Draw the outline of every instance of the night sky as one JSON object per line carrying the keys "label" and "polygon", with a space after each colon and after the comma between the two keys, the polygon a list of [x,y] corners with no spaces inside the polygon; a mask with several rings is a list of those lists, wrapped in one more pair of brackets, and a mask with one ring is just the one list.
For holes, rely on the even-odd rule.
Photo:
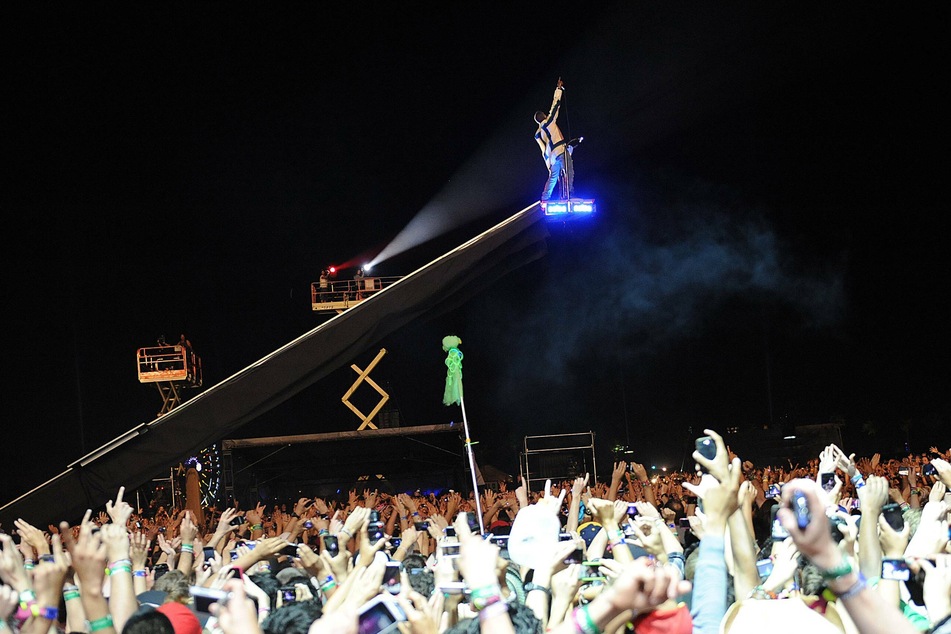
{"label": "night sky", "polygon": [[[384,346],[390,351],[373,376],[389,387],[405,425],[443,424],[460,416],[440,403],[445,359],[438,342],[448,333],[463,337],[467,413],[483,459],[513,471],[524,434],[596,430],[599,444],[631,443],[640,461],[678,463],[688,430],[844,421],[851,450],[896,452],[909,432],[914,450],[949,441],[946,219],[943,66],[937,61],[947,19],[930,8],[617,3],[473,7],[450,3],[425,12],[404,4],[364,10],[313,3],[252,9],[240,4],[194,3],[187,7],[43,3],[7,20],[3,265],[7,345],[2,372],[6,437],[0,503],[14,498],[136,424],[152,420],[161,404],[157,390],[135,378],[135,350],[185,333],[203,359],[207,388],[326,320],[310,310],[309,286],[326,266],[372,258],[422,210],[441,235],[378,265],[381,275],[404,275],[537,200],[547,173],[534,141],[533,111],[547,108],[559,75],[567,86],[561,129],[586,138],[575,154],[577,193],[598,198],[597,218],[550,226],[549,253],[451,312],[418,321],[366,350],[360,366]],[[338,400],[353,379],[347,366],[235,434],[245,437],[356,429],[355,419]]]}

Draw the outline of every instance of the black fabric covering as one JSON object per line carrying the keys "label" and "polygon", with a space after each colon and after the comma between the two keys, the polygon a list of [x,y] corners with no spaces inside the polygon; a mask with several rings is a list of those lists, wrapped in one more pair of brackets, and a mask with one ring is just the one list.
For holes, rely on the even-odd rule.
{"label": "black fabric covering", "polygon": [[548,233],[539,207],[536,203],[321,325],[149,424],[141,425],[70,466],[65,472],[0,509],[0,522],[8,527],[20,516],[38,527],[63,520],[76,522],[87,509],[101,507],[123,485],[130,490],[140,486],[189,455],[228,436],[242,426],[320,380],[408,322],[452,309],[503,275],[544,255]]}

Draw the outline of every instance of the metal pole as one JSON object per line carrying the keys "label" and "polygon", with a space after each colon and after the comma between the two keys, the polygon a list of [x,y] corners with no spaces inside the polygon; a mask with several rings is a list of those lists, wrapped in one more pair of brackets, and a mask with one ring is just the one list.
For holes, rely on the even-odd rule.
{"label": "metal pole", "polygon": [[465,408],[464,399],[460,394],[460,405],[462,413],[465,436],[465,443],[469,462],[478,519],[481,534],[485,534],[485,530],[481,503],[477,481],[475,463]]}

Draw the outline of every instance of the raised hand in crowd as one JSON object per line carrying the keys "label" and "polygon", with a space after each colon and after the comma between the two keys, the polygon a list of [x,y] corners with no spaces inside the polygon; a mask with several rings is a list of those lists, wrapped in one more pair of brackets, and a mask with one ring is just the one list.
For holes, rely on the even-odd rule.
{"label": "raised hand in crowd", "polygon": [[60,534],[65,536],[64,541],[70,554],[72,567],[82,590],[81,595],[82,608],[88,621],[96,627],[96,631],[109,633],[115,631],[112,615],[109,610],[109,606],[102,590],[108,559],[108,549],[100,537],[101,530],[93,531],[94,525],[88,521],[83,521],[79,528],[78,537],[74,539],[68,524],[63,521],[60,525]]}
{"label": "raised hand in crowd", "polygon": [[125,528],[129,519],[133,512],[133,507],[123,500],[125,492],[124,486],[118,490],[115,502],[107,501],[106,506],[106,512],[113,523]]}
{"label": "raised hand in crowd", "polygon": [[36,555],[27,558],[31,559],[36,559],[43,555],[47,555],[51,553],[50,545],[42,531],[22,519],[17,519],[14,523],[17,533],[21,539],[21,544],[26,544]]}

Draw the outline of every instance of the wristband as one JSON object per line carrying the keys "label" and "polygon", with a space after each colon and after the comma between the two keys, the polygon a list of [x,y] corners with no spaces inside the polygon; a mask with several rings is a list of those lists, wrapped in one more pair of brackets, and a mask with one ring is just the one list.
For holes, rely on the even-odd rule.
{"label": "wristband", "polygon": [[258,523],[251,526],[251,531],[263,530],[263,525],[262,523]]}
{"label": "wristband", "polygon": [[79,592],[75,590],[71,591],[66,591],[63,595],[64,601],[69,601],[75,599],[79,599],[81,596]]}
{"label": "wristband", "polygon": [[820,575],[824,580],[831,581],[835,580],[853,573],[853,568],[848,560],[844,560],[839,565],[833,568],[825,570],[820,570]]}
{"label": "wristband", "polygon": [[849,599],[857,595],[866,588],[866,579],[860,572],[857,581],[852,586],[842,593],[835,595],[841,600]]}
{"label": "wristband", "polygon": [[600,634],[600,630],[590,615],[587,603],[573,611],[572,616],[574,622],[578,630],[584,634]]}
{"label": "wristband", "polygon": [[851,480],[856,489],[861,488],[865,486],[864,478],[860,473],[856,473],[855,475],[851,477]]}
{"label": "wristband", "polygon": [[480,611],[491,605],[502,601],[501,589],[498,583],[474,589],[470,592],[470,604],[476,611]]}
{"label": "wristband", "polygon": [[910,489],[910,495],[915,495],[920,496],[921,494],[921,489],[917,488],[914,488]]}
{"label": "wristband", "polygon": [[32,589],[25,589],[19,593],[19,602],[20,606],[25,608],[35,603],[37,597],[35,593]]}
{"label": "wristband", "polygon": [[58,607],[40,607],[34,604],[31,608],[31,612],[34,617],[36,617],[52,621],[56,621],[58,619],[59,611]]}
{"label": "wristband", "polygon": [[537,584],[531,582],[524,585],[524,589],[526,594],[534,591],[541,591],[546,593],[551,598],[551,592],[550,588]]}
{"label": "wristband", "polygon": [[181,551],[182,553],[186,553],[186,552],[194,554],[194,549],[193,544],[189,543],[183,543],[181,546]]}
{"label": "wristband", "polygon": [[331,535],[328,529],[320,529],[318,533],[319,537],[323,537]]}
{"label": "wristband", "polygon": [[114,566],[110,568],[110,574],[113,575],[121,572],[132,573],[132,567],[129,565],[120,565],[118,566]]}
{"label": "wristband", "polygon": [[479,618],[480,622],[494,617],[499,615],[508,613],[508,604],[500,601],[489,605],[479,611]]}
{"label": "wristband", "polygon": [[778,599],[777,594],[774,592],[768,591],[761,585],[755,587],[748,596],[748,598],[761,599]]}
{"label": "wristband", "polygon": [[132,571],[133,576],[138,577],[147,577],[148,572],[144,569],[137,569]]}
{"label": "wristband", "polygon": [[110,613],[89,623],[89,632],[95,632],[106,629],[113,628],[113,618]]}
{"label": "wristband", "polygon": [[115,561],[108,565],[111,568],[122,565],[129,565],[131,568],[132,562],[130,559],[121,559]]}
{"label": "wristband", "polygon": [[33,570],[35,566],[35,564],[34,560],[30,559],[26,559],[24,560],[24,564],[23,566],[25,570]]}
{"label": "wristband", "polygon": [[413,511],[411,515],[414,517],[420,517],[419,513],[417,511]]}
{"label": "wristband", "polygon": [[353,536],[351,532],[345,528],[342,528],[338,534],[342,533],[346,533],[348,537],[348,541],[353,538]]}

